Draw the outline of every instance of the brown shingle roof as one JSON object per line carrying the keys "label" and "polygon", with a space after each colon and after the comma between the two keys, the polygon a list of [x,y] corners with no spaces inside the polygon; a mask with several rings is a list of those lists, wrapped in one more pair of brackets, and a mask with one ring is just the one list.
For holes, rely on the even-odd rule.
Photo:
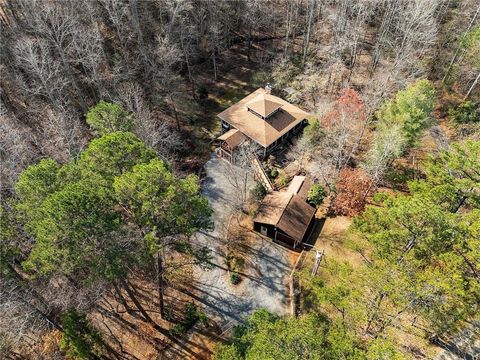
{"label": "brown shingle roof", "polygon": [[233,149],[246,140],[246,137],[237,129],[231,129],[216,139],[226,142],[230,148],[231,149]]}
{"label": "brown shingle roof", "polygon": [[269,94],[265,93],[261,93],[246,104],[246,107],[252,110],[265,118],[280,108],[281,108],[282,104],[277,101],[278,98]]}
{"label": "brown shingle roof", "polygon": [[302,199],[306,200],[308,196],[308,192],[310,189],[312,185],[312,181],[308,177],[304,176],[294,176],[287,190],[290,193],[299,195]]}
{"label": "brown shingle roof", "polygon": [[292,195],[292,194],[285,192],[281,192],[275,191],[268,194],[264,198],[257,214],[254,219],[254,221],[262,223],[269,224],[276,226],[282,215]]}
{"label": "brown shingle roof", "polygon": [[[217,115],[225,121],[262,146],[267,147],[282,136],[308,116],[308,113],[280,98],[266,93],[264,88],[260,88],[243,99]],[[267,111],[273,110],[274,113],[265,120],[248,110],[248,103],[257,109],[251,109],[260,114],[262,112],[268,115]],[[261,100],[258,96],[262,96],[267,101],[262,105],[256,103]],[[275,112],[280,106],[281,108]]]}
{"label": "brown shingle roof", "polygon": [[254,220],[256,222],[273,225],[284,232],[297,241],[302,241],[309,224],[315,213],[315,209],[309,205],[298,195],[290,193],[286,191],[272,192],[265,197]]}
{"label": "brown shingle roof", "polygon": [[298,195],[292,195],[292,196],[279,221],[276,226],[297,241],[302,241],[309,224],[315,213],[315,209],[308,204]]}

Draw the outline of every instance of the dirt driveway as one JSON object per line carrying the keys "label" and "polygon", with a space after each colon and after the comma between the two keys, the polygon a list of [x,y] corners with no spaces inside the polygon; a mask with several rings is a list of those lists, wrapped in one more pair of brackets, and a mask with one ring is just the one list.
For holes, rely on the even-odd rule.
{"label": "dirt driveway", "polygon": [[253,241],[249,241],[245,270],[240,284],[235,286],[230,283],[225,262],[225,231],[233,210],[231,206],[234,189],[224,174],[225,161],[213,156],[205,166],[207,176],[203,184],[203,192],[209,199],[214,211],[215,229],[208,233],[197,233],[197,241],[201,244],[207,245],[213,252],[213,262],[215,266],[213,270],[199,271],[194,285],[199,295],[198,299],[202,303],[207,314],[223,329],[230,324],[240,321],[250,314],[254,309],[265,308],[280,314],[287,313],[289,306],[287,279],[297,254],[275,244],[271,241],[246,230]]}

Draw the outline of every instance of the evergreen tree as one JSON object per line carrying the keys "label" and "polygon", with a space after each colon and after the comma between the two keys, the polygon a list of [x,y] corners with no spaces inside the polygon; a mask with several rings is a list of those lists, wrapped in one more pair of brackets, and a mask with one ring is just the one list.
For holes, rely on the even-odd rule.
{"label": "evergreen tree", "polygon": [[[166,164],[158,159],[153,149],[146,146],[131,132],[114,132],[93,140],[77,161],[62,165],[50,160],[43,160],[25,170],[17,183],[17,209],[28,233],[35,241],[27,259],[22,263],[25,269],[37,275],[48,276],[57,273],[65,275],[84,286],[101,279],[111,282],[119,282],[128,287],[125,281],[130,269],[141,267],[150,268],[157,253],[161,260],[166,247],[173,248],[182,254],[188,264],[208,264],[209,255],[206,248],[194,249],[188,241],[188,237],[198,230],[211,228],[211,209],[207,199],[201,196],[197,177],[192,175],[182,179],[177,178]],[[159,261],[158,272],[163,280],[163,267]],[[147,313],[143,311],[143,316],[151,322]],[[126,289],[131,297],[135,294]]]}
{"label": "evergreen tree", "polygon": [[306,360],[365,359],[403,359],[402,354],[395,350],[391,343],[380,338],[369,345],[365,346],[342,324],[338,322],[331,322],[321,315],[313,313],[296,318],[277,316],[265,310],[256,310],[247,320],[246,325],[235,328],[232,344],[219,346],[215,349],[213,359],[218,360],[234,360],[241,359],[254,360],[258,359],[273,360],[289,360],[293,359]]}
{"label": "evergreen tree", "polygon": [[131,131],[133,128],[133,119],[121,105],[114,103],[112,103],[101,100],[100,102],[89,110],[86,115],[86,121],[93,130],[95,134],[101,136],[112,132],[123,131]]}
{"label": "evergreen tree", "polygon": [[100,334],[94,330],[84,314],[79,313],[73,309],[69,309],[62,317],[63,334],[60,343],[61,350],[65,351],[68,358],[83,360],[98,359],[100,358],[102,341]]}
{"label": "evergreen tree", "polygon": [[399,124],[403,130],[404,135],[406,139],[406,143],[408,147],[414,146],[418,140],[422,130],[424,130],[429,123],[431,113],[433,109],[435,97],[435,91],[433,85],[427,80],[422,80],[410,85],[404,90],[397,93],[395,99],[388,102],[376,113],[379,131],[384,131],[383,128],[391,127]]}
{"label": "evergreen tree", "polygon": [[158,159],[154,159],[148,163],[136,165],[131,172],[127,172],[115,179],[114,187],[118,201],[135,223],[145,235],[148,251],[157,258],[157,272],[160,313],[164,317],[164,302],[163,297],[165,282],[165,253],[172,249],[191,256],[198,265],[208,265],[209,255],[209,250],[205,247],[194,249],[188,240],[190,235],[199,230],[212,229],[211,217],[212,211],[207,199],[199,195],[199,186],[197,176],[191,175],[183,179],[177,179],[166,164]]}

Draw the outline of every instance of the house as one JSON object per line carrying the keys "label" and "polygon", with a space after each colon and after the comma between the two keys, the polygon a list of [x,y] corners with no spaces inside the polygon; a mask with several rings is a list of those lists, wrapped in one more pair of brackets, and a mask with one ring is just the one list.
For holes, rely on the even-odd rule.
{"label": "house", "polygon": [[316,210],[306,202],[308,191],[311,186],[311,181],[304,176],[295,176],[286,191],[274,191],[267,194],[261,204],[258,212],[254,219],[254,230],[262,234],[271,238],[276,242],[291,248],[296,249],[301,248],[302,243],[307,240],[315,224],[315,214]]}
{"label": "house", "polygon": [[218,138],[220,145],[218,155],[231,160],[234,149],[246,140],[249,139],[259,146],[264,157],[276,147],[303,129],[307,122],[308,113],[280,98],[271,94],[271,88],[268,84],[265,88],[260,88],[247,96],[237,103],[229,107],[218,115],[222,123],[222,130],[223,134]]}

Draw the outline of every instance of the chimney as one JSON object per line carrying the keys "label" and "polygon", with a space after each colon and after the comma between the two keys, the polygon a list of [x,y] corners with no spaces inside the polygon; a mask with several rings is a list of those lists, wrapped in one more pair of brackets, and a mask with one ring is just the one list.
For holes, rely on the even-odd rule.
{"label": "chimney", "polygon": [[269,83],[267,83],[265,87],[265,90],[267,94],[271,94],[272,88],[271,84]]}

